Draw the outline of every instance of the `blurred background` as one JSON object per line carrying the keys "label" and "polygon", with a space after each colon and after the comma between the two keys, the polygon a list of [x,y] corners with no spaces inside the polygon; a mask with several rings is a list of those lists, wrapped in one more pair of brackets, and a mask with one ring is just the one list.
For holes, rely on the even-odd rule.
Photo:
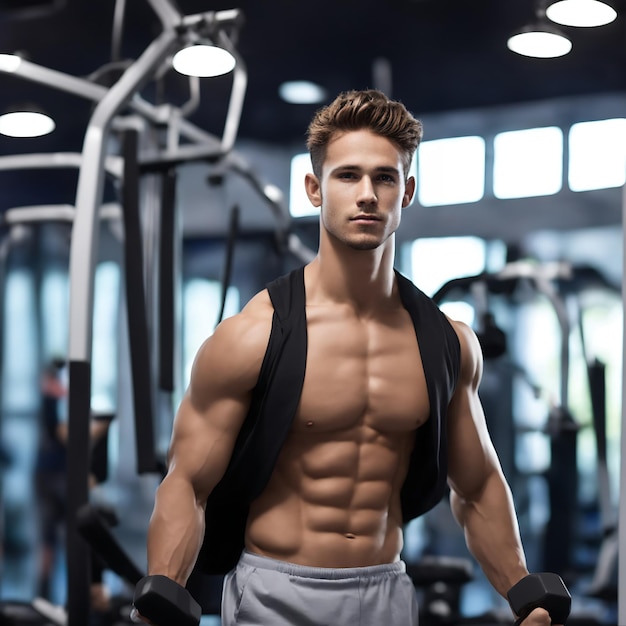
{"label": "blurred background", "polygon": [[[416,200],[405,211],[397,239],[397,268],[433,297],[449,315],[469,323],[477,332],[486,358],[481,393],[488,424],[509,482],[512,484],[520,526],[532,571],[559,571],[574,592],[574,614],[583,624],[617,624],[617,533],[622,388],[622,192],[626,178],[626,2],[606,2],[614,10],[609,23],[595,26],[559,24],[549,1],[511,0],[246,0],[235,4],[207,0],[0,0],[0,115],[17,111],[45,114],[51,122],[37,137],[7,127],[10,118],[0,118],[0,625],[12,606],[32,607],[33,598],[47,598],[50,609],[67,606],[68,359],[73,359],[71,298],[92,301],[72,272],[82,263],[90,269],[93,305],[87,307],[91,456],[88,500],[105,515],[107,527],[139,570],[145,568],[145,534],[176,408],[186,385],[194,353],[220,320],[237,312],[267,282],[308,260],[317,246],[319,220],[303,193],[304,174],[310,169],[304,134],[313,112],[345,89],[376,87],[400,101],[424,123],[424,139],[412,168],[417,180]],[[446,502],[407,527],[405,553],[422,600],[423,624],[508,623],[505,602],[496,596],[469,557]],[[236,66],[217,76],[196,78],[172,69],[174,52],[200,43],[229,50]],[[104,562],[100,576],[108,612],[105,623],[116,623],[109,602],[127,603],[131,583]],[[526,30],[552,43],[551,51],[523,52],[512,37]],[[96,208],[93,229],[79,224],[82,206]],[[125,206],[135,203],[134,223]]]}

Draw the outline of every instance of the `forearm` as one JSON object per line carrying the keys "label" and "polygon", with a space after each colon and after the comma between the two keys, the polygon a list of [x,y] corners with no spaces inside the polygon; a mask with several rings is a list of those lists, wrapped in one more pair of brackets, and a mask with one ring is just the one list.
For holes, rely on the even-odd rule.
{"label": "forearm", "polygon": [[152,575],[159,574],[167,576],[184,586],[195,564],[203,540],[205,524],[203,505],[198,502],[192,486],[189,481],[168,474],[157,490],[154,509],[150,521],[147,540],[148,574]]}
{"label": "forearm", "polygon": [[453,490],[451,494],[451,504],[454,515],[464,531],[467,546],[480,565],[491,584],[504,598],[512,586],[528,573],[511,494],[503,477],[497,472],[493,472],[480,492],[471,498],[464,498]]}

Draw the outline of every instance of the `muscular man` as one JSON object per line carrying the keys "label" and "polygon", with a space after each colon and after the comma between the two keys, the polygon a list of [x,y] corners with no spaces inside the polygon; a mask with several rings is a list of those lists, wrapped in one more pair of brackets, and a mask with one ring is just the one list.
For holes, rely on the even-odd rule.
{"label": "muscular man", "polygon": [[[408,169],[422,135],[421,124],[400,104],[373,90],[346,92],[316,114],[309,128],[308,141],[314,173],[306,175],[305,186],[310,201],[320,209],[320,238],[318,255],[303,271],[306,324],[306,368],[297,410],[266,485],[248,508],[244,551],[236,567],[225,578],[222,611],[222,625],[372,625],[407,626],[417,624],[416,594],[400,558],[405,510],[412,506],[407,494],[422,493],[417,486],[428,471],[425,464],[432,461],[451,489],[452,511],[465,533],[467,545],[500,595],[528,573],[511,496],[489,436],[478,395],[482,369],[481,349],[471,328],[435,312],[440,319],[426,355],[427,337],[420,338],[420,313],[407,311],[406,280],[394,271],[395,237],[403,208],[410,204],[416,184]],[[167,475],[158,489],[148,534],[148,570],[186,584],[203,542],[206,501],[225,474],[257,384],[272,329],[274,305],[266,289],[255,296],[240,313],[222,322],[197,353],[189,387],[174,423]],[[452,362],[449,394],[429,381],[430,361],[444,361]],[[418,433],[430,421],[441,420],[443,432],[414,454]],[[537,609],[523,621],[524,626],[547,626],[551,621],[544,609]]]}

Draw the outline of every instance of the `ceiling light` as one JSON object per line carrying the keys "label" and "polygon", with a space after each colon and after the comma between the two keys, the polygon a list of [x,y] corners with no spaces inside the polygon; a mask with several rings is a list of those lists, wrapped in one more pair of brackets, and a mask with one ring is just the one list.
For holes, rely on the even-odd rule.
{"label": "ceiling light", "polygon": [[308,81],[289,81],[282,83],[279,87],[279,95],[285,101],[292,104],[316,104],[326,100],[326,91],[320,86],[315,83]]}
{"label": "ceiling light", "polygon": [[540,20],[534,24],[524,27],[520,32],[510,37],[507,42],[508,48],[518,54],[531,57],[542,58],[550,58],[559,57],[569,53],[572,48],[572,43],[566,36],[557,29]]}
{"label": "ceiling light", "polygon": [[13,107],[11,110],[0,116],[0,134],[12,137],[37,137],[49,134],[55,129],[55,123],[49,116],[36,106],[30,105],[21,105],[18,107]]}
{"label": "ceiling light", "polygon": [[232,54],[226,50],[217,46],[201,44],[196,44],[182,49],[174,55],[172,63],[175,70],[184,75],[200,77],[213,77],[225,74],[233,70],[236,64],[236,60]]}
{"label": "ceiling light", "polygon": [[11,73],[15,72],[18,68],[22,60],[20,56],[13,54],[0,54],[0,71],[11,72]]}
{"label": "ceiling light", "polygon": [[581,27],[595,27],[605,25],[615,20],[617,16],[616,10],[604,1],[596,0],[558,0],[550,5],[546,10],[546,14],[549,19],[556,23],[568,26]]}

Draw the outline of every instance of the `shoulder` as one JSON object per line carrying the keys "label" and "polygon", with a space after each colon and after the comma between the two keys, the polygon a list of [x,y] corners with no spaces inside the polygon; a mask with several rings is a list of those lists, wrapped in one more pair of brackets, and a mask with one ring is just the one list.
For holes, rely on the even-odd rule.
{"label": "shoulder", "polygon": [[208,378],[219,384],[232,384],[244,390],[253,387],[256,382],[269,340],[272,324],[273,308],[267,291],[263,290],[251,299],[241,312],[222,321],[211,336],[204,341],[197,353],[192,370],[191,379],[192,385]]}
{"label": "shoulder", "polygon": [[459,340],[461,361],[460,366],[460,379],[461,383],[471,384],[477,387],[482,376],[483,360],[481,347],[475,332],[466,323],[447,317]]}

